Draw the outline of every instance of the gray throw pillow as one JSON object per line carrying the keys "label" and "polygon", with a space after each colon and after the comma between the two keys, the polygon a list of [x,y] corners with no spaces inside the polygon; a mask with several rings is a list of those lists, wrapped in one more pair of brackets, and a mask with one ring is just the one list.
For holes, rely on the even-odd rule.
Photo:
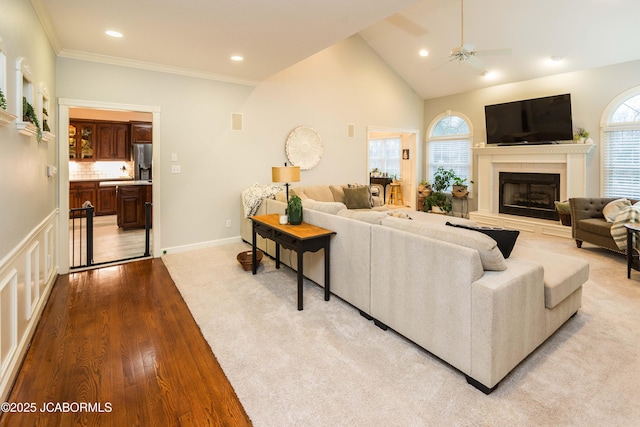
{"label": "gray throw pillow", "polygon": [[358,188],[344,188],[345,204],[348,209],[370,209],[371,207],[369,187],[360,187]]}

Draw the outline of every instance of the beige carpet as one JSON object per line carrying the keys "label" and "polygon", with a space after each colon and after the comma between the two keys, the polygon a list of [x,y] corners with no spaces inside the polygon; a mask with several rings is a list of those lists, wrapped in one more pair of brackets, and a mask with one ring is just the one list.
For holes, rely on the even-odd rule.
{"label": "beige carpet", "polygon": [[487,397],[466,383],[464,375],[391,331],[384,332],[359,315],[358,311],[334,296],[327,303],[323,299],[322,289],[305,280],[304,311],[296,311],[295,273],[286,267],[276,271],[273,260],[265,257],[256,277],[241,269],[235,258],[237,253],[248,248],[245,243],[165,256],[164,261],[252,421],[258,426],[636,426],[640,424],[640,272],[633,272],[631,280],[626,279],[626,258],[586,244],[579,250],[571,239],[541,238],[522,232],[517,244],[539,247],[549,251],[584,257],[590,261],[591,279],[584,287],[583,305],[579,313],[505,378],[495,392]]}

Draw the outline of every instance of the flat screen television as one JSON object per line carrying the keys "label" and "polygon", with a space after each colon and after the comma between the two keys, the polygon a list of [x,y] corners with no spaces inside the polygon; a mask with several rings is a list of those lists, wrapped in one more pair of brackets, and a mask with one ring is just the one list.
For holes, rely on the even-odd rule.
{"label": "flat screen television", "polygon": [[570,94],[558,95],[485,106],[485,112],[487,139],[487,144],[501,144],[505,145],[520,144],[535,144],[554,143],[560,141],[568,141],[573,139],[571,104]]}

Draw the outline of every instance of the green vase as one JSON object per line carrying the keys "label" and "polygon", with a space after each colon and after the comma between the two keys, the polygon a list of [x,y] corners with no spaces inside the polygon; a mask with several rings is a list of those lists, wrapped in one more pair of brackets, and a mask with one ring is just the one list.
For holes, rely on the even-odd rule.
{"label": "green vase", "polygon": [[288,213],[289,217],[289,223],[292,225],[298,225],[302,223],[303,214],[303,210],[302,209],[290,208]]}

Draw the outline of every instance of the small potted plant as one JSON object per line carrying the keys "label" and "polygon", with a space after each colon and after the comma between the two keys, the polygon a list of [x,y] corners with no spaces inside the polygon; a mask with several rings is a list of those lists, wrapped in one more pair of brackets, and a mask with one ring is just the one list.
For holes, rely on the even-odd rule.
{"label": "small potted plant", "polygon": [[35,125],[37,129],[37,133],[36,138],[39,143],[42,139],[42,131],[37,117],[34,109],[32,105],[27,101],[26,97],[23,97],[23,121],[30,122]]}
{"label": "small potted plant", "polygon": [[[461,178],[456,175],[453,180],[452,193],[453,197],[458,198],[463,198],[467,196],[469,192],[468,191],[466,181],[467,183],[467,178]],[[469,183],[473,184],[473,181],[470,180]]]}
{"label": "small potted plant", "polygon": [[298,225],[302,223],[303,215],[303,210],[301,198],[299,196],[293,195],[289,200],[287,204],[287,212],[289,219],[289,223],[292,225]]}
{"label": "small potted plant", "polygon": [[576,130],[576,131],[574,135],[574,139],[577,143],[584,144],[587,139],[589,138],[590,133],[583,128],[581,127]]}
{"label": "small potted plant", "polygon": [[6,112],[7,107],[6,98],[1,88],[0,90],[0,109],[5,110]]}

